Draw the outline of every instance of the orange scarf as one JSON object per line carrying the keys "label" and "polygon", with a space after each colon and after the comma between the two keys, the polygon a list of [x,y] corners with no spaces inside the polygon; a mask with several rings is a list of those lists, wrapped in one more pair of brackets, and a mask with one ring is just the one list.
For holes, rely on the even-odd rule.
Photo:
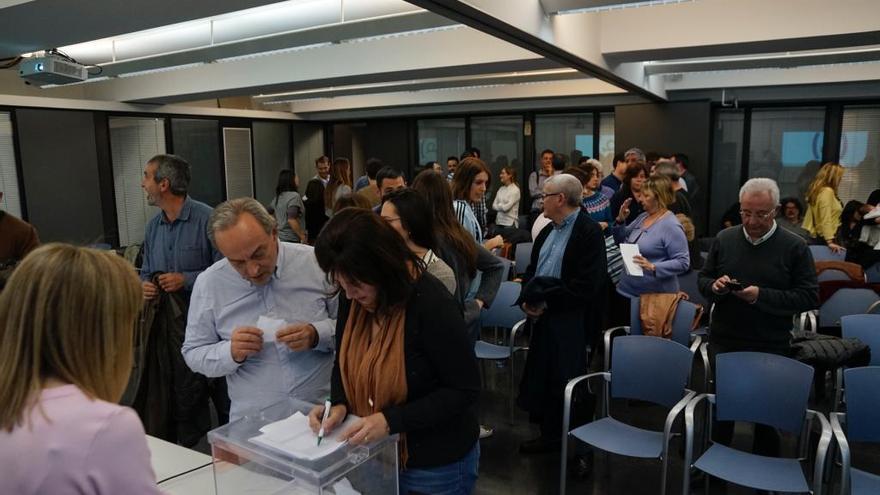
{"label": "orange scarf", "polygon": [[[339,352],[340,371],[350,413],[363,417],[379,412],[388,407],[405,403],[407,398],[407,386],[404,353],[404,338],[405,308],[400,308],[385,316],[380,316],[363,308],[357,301],[352,301]],[[405,434],[400,434],[400,464],[405,467],[408,456]]]}

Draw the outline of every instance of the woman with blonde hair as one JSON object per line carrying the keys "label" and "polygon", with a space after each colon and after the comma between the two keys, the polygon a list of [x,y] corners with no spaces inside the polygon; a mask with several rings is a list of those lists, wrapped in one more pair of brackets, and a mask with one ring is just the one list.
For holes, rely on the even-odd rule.
{"label": "woman with blonde hair", "polygon": [[668,207],[676,200],[669,177],[658,175],[651,175],[645,182],[641,189],[641,204],[644,211],[627,225],[624,220],[630,215],[631,199],[626,199],[623,203],[612,231],[616,241],[622,243],[638,244],[640,254],[634,257],[633,262],[644,270],[643,276],[622,275],[616,291],[626,297],[633,297],[648,293],[677,293],[679,289],[678,275],[686,273],[691,265],[686,235],[682,225]]}
{"label": "woman with blonde hair", "polygon": [[0,299],[0,477],[3,481],[3,492],[23,495],[40,493],[63,494],[158,494],[143,426],[134,411],[116,404],[124,392],[132,365],[134,324],[142,302],[141,285],[132,267],[114,253],[60,244],[48,244],[34,251],[17,267]]}
{"label": "woman with blonde hair", "polygon": [[836,243],[835,237],[840,225],[840,219],[843,207],[837,195],[839,186],[845,170],[842,165],[829,162],[822,166],[806,192],[807,208],[802,227],[820,243],[825,243],[834,253],[845,249]]}
{"label": "woman with blonde hair", "polygon": [[325,212],[328,217],[332,217],[335,203],[344,195],[352,193],[352,174],[350,161],[346,158],[337,158],[331,163],[329,180],[324,191],[324,196]]}

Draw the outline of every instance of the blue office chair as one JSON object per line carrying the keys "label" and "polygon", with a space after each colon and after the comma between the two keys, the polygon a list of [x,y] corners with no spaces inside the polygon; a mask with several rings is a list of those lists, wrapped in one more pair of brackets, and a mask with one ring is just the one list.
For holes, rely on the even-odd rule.
{"label": "blue office chair", "polygon": [[836,281],[848,281],[852,280],[850,276],[846,273],[840,270],[834,269],[826,269],[817,275],[817,282]]}
{"label": "blue office chair", "polygon": [[829,247],[822,245],[810,245],[809,247],[814,261],[845,261],[845,252],[834,253]]}
{"label": "blue office chair", "polygon": [[[689,348],[696,355],[702,341],[702,336],[691,331],[694,320],[699,306],[683,299],[678,303],[672,325],[672,331],[671,340]],[[640,316],[640,298],[631,298],[630,310],[630,325],[610,328],[604,332],[604,370],[609,370],[611,362],[613,339],[620,335],[643,335]],[[709,376],[708,355],[701,354],[704,366],[704,384],[708,384]]]}
{"label": "blue office chair", "polygon": [[[880,366],[880,315],[874,314],[860,314],[858,315],[849,315],[841,317],[841,330],[843,338],[856,338],[868,346],[871,352],[871,358],[868,366]],[[837,411],[842,404],[844,391],[843,380],[844,368],[842,367],[837,369],[835,377],[835,399],[831,409]]]}
{"label": "blue office chair", "polygon": [[856,315],[848,315],[841,318],[842,338],[857,338],[867,345],[871,350],[871,359],[869,363],[870,366],[880,366],[880,315],[872,314],[860,314]]}
{"label": "blue office chair", "polygon": [[511,266],[513,263],[512,261],[506,258],[499,256],[495,257],[502,263],[503,267],[502,272],[502,276],[501,278],[502,282],[510,280]]}
{"label": "blue office chair", "polygon": [[[821,433],[813,469],[813,494],[821,495],[825,458],[831,439],[831,431],[828,422],[822,414],[807,408],[814,368],[792,359],[771,354],[751,352],[722,353],[716,357],[716,394],[700,394],[687,405],[685,415],[685,452],[683,494],[690,494],[690,472],[692,467],[723,480],[759,490],[802,493],[810,490],[800,459],[759,456],[714,443],[693,463],[694,425],[694,410],[705,399],[708,403],[705,423],[707,430],[703,436],[704,445],[710,443],[712,416],[719,421],[743,421],[762,424],[793,433],[800,432],[800,458],[806,459],[809,433],[813,418],[819,421]],[[708,494],[709,477],[706,476],[706,490]]]}
{"label": "blue office chair", "polygon": [[841,288],[822,304],[819,309],[819,327],[829,327],[840,326],[841,317],[849,315],[866,313],[873,304],[880,300],[880,297],[873,290],[862,288]]}
{"label": "blue office chair", "polygon": [[880,263],[876,263],[865,270],[865,274],[867,283],[873,284],[880,283]]}
{"label": "blue office chair", "polygon": [[[670,442],[673,424],[696,393],[685,388],[690,375],[693,356],[687,347],[672,341],[650,336],[635,335],[621,337],[615,340],[611,371],[593,373],[575,378],[569,381],[565,388],[560,483],[560,493],[565,494],[567,462],[567,445],[569,436],[607,452],[638,458],[657,458],[662,459],[661,493],[665,493]],[[614,419],[610,414],[610,398],[617,399],[631,399],[651,402],[669,408],[663,431],[655,431],[638,428]],[[572,398],[575,387],[581,382],[597,376],[603,377],[604,395],[602,417],[596,420],[569,431]]]}
{"label": "blue office chair", "polygon": [[514,356],[518,351],[527,350],[527,347],[517,347],[515,343],[517,334],[524,328],[526,314],[515,303],[519,297],[521,289],[521,284],[514,282],[502,282],[491,307],[484,309],[481,315],[481,326],[505,329],[510,329],[507,344],[495,344],[481,340],[477,341],[474,348],[476,357],[481,360],[508,361],[509,375],[509,410],[510,422],[513,423],[514,397]]}
{"label": "blue office chair", "polygon": [[698,304],[704,307],[708,307],[709,303],[698,289],[698,272],[695,270],[691,270],[677,277],[679,282],[680,290],[688,295],[689,300],[693,303]]}
{"label": "blue office chair", "polygon": [[849,369],[843,373],[847,389],[847,413],[831,413],[831,426],[840,451],[841,463],[841,474],[840,495],[863,495],[880,493],[880,476],[851,467],[851,457],[848,441],[880,443],[880,396],[877,392],[880,388],[880,365]]}
{"label": "blue office chair", "polygon": [[526,243],[520,243],[515,246],[514,269],[515,276],[520,276],[526,272],[531,259],[531,254],[533,243],[530,242]]}

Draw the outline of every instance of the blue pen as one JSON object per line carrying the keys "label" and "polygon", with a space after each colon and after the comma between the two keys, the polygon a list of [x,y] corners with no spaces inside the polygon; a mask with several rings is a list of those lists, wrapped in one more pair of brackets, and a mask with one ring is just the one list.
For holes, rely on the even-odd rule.
{"label": "blue pen", "polygon": [[324,424],[326,421],[328,419],[331,407],[331,403],[329,397],[325,401],[323,416],[321,423],[321,427],[318,433],[317,445],[320,446],[322,440],[324,435]]}

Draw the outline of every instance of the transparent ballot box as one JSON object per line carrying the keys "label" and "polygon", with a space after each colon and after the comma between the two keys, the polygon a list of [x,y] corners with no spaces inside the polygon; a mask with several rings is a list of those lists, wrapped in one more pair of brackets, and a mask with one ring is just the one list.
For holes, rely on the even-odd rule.
{"label": "transparent ballot box", "polygon": [[299,400],[288,399],[209,432],[208,440],[212,446],[214,478],[217,495],[249,493],[288,495],[298,494],[373,495],[394,495],[398,493],[398,460],[396,435],[362,446],[343,444],[331,453],[312,459],[292,455],[279,448],[260,442],[261,435],[268,430],[267,426],[290,417],[298,412],[307,415],[314,405]]}

